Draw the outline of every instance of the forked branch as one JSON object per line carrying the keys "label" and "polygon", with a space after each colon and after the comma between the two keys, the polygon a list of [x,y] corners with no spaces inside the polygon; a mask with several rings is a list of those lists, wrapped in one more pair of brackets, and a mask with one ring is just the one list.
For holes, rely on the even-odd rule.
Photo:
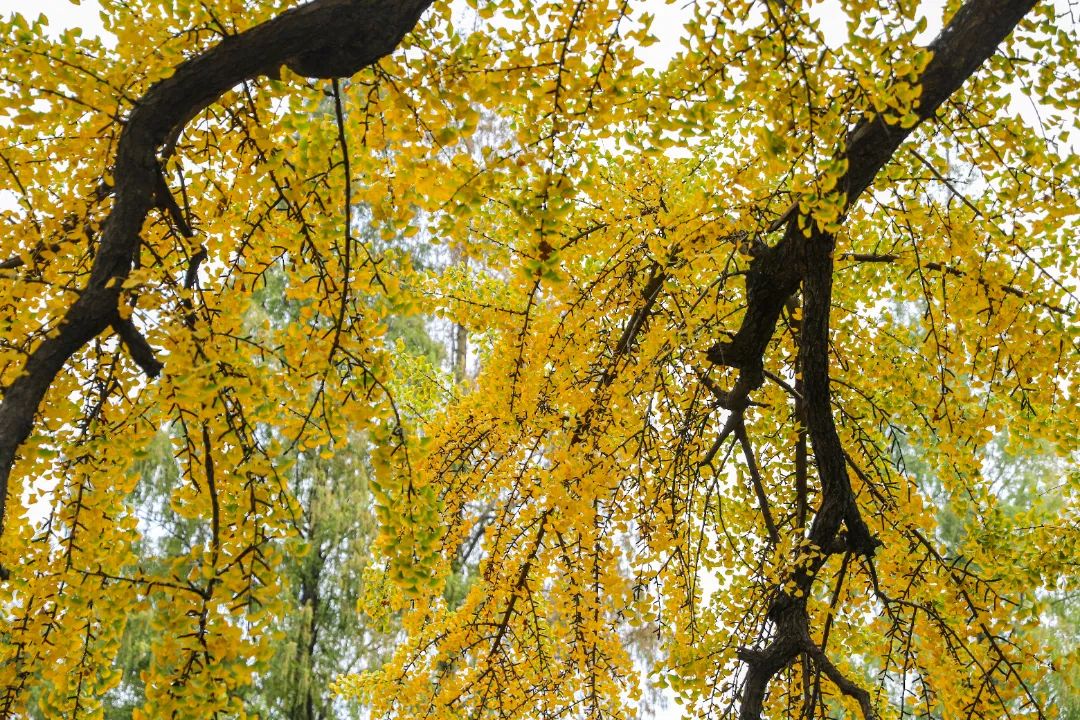
{"label": "forked branch", "polygon": [[[878,543],[863,520],[848,475],[844,450],[833,420],[829,384],[829,320],[832,290],[835,237],[792,210],[786,220],[785,236],[774,246],[757,248],[746,276],[747,307],[740,329],[730,341],[720,341],[706,353],[711,362],[740,369],[739,382],[759,387],[764,377],[764,356],[782,311],[789,298],[802,286],[804,305],[799,352],[806,423],[820,482],[820,504],[810,523],[809,540],[818,549],[832,549],[846,526],[845,550],[871,559]],[[933,56],[920,79],[919,122],[926,120],[983,64],[1037,2],[1033,0],[968,0],[929,47]],[[867,720],[874,717],[869,695],[842,676],[819,648],[810,647],[806,600],[828,553],[824,553],[792,572],[793,590],[778,590],[767,614],[773,637],[763,649],[739,653],[747,666],[740,713],[742,720],[761,718],[768,685],[774,675],[806,651],[841,690],[858,700]],[[838,183],[838,190],[845,193],[845,211],[853,205],[913,130],[888,124],[880,115],[861,122],[851,134],[839,158],[847,161],[847,170]],[[803,232],[809,221],[809,237]]]}
{"label": "forked branch", "polygon": [[876,720],[877,716],[869,692],[848,678],[834,665],[825,652],[812,642],[806,644],[806,650],[814,662],[816,667],[821,670],[840,691],[858,702],[864,720]]}

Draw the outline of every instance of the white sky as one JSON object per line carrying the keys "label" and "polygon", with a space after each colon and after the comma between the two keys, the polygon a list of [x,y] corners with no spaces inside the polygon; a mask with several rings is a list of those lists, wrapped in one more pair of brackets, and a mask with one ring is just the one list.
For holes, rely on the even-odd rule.
{"label": "white sky", "polygon": [[0,15],[7,16],[13,12],[19,12],[29,20],[35,20],[39,14],[45,14],[49,21],[50,28],[58,32],[68,28],[81,27],[86,36],[99,35],[103,32],[103,26],[99,15],[100,7],[95,0],[88,0],[77,5],[67,0],[0,0]]}

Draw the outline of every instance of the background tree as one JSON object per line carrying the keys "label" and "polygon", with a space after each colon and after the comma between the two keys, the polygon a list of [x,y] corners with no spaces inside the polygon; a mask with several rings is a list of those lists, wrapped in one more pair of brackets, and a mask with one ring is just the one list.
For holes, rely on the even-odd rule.
{"label": "background tree", "polygon": [[[391,649],[398,625],[395,611],[370,602],[381,591],[382,575],[373,547],[378,527],[370,491],[369,440],[356,435],[332,456],[322,447],[296,455],[291,486],[300,512],[296,528],[303,548],[285,556],[280,567],[282,619],[270,641],[272,655],[243,696],[245,708],[267,718],[287,720],[319,720],[360,716],[360,707],[331,696],[330,685],[340,675],[382,665]],[[189,555],[191,548],[205,542],[205,525],[174,513],[169,505],[172,493],[182,486],[167,428],[151,443],[150,454],[130,469],[141,479],[128,501],[139,520],[142,538],[134,551],[144,569],[155,563],[160,568]],[[123,681],[102,699],[105,718],[128,719],[144,700],[145,687],[140,674],[150,668],[155,637],[153,606],[147,608],[128,621],[113,668],[123,673]],[[447,375],[439,372],[446,352],[426,331],[424,316],[388,316],[386,340],[396,344],[403,365],[418,372],[395,374],[395,381],[415,394]],[[279,327],[297,322],[303,302],[285,300],[285,275],[274,273],[256,297],[245,323],[250,334],[266,322]],[[367,241],[407,252],[419,268],[440,270],[430,246],[397,239],[381,241],[370,233]],[[458,587],[467,587],[467,567],[454,578]],[[414,403],[413,412],[430,413],[431,407]],[[370,606],[378,621],[363,612]]]}

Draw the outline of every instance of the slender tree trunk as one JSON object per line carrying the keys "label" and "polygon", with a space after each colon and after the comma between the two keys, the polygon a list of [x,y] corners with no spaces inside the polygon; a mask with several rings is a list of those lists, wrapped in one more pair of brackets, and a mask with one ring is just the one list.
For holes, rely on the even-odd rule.
{"label": "slender tree trunk", "polygon": [[[466,326],[461,323],[455,323],[453,330],[453,371],[456,384],[461,385],[467,378],[467,364],[468,334]],[[464,273],[468,271],[468,258],[460,248],[455,248],[452,255],[452,260],[454,267],[461,268]]]}

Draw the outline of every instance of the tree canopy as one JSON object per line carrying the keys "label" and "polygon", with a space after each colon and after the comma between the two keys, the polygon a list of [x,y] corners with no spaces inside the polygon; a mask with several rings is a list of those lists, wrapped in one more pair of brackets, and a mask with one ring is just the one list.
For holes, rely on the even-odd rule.
{"label": "tree canopy", "polygon": [[[1080,80],[1073,6],[1038,0],[946,0],[941,33],[924,45],[925,8],[913,0],[836,0],[847,21],[845,42],[829,42],[805,0],[696,0],[678,52],[664,68],[646,67],[636,51],[652,43],[651,18],[635,0],[311,0],[100,0],[106,37],[50,32],[47,18],[9,17],[0,36],[0,581],[0,717],[102,717],[108,696],[124,691],[133,718],[315,717],[290,700],[260,705],[249,692],[299,668],[305,684],[332,672],[313,661],[315,626],[339,633],[393,632],[393,654],[338,669],[333,692],[374,718],[632,718],[650,687],[674,693],[690,717],[1051,718],[1076,706],[1074,595],[1078,588],[1080,484],[1075,383],[1080,372],[1075,129]],[[419,332],[424,324],[453,326],[457,351],[449,369]],[[323,592],[357,603],[353,620],[315,619]],[[370,496],[379,530],[369,546],[367,521],[342,511]],[[137,623],[151,648],[144,668],[125,661]],[[364,577],[327,587],[323,567]],[[151,518],[138,505],[153,487],[160,499]],[[426,264],[421,250],[435,245],[446,262]],[[298,664],[281,664],[285,636]]]}

